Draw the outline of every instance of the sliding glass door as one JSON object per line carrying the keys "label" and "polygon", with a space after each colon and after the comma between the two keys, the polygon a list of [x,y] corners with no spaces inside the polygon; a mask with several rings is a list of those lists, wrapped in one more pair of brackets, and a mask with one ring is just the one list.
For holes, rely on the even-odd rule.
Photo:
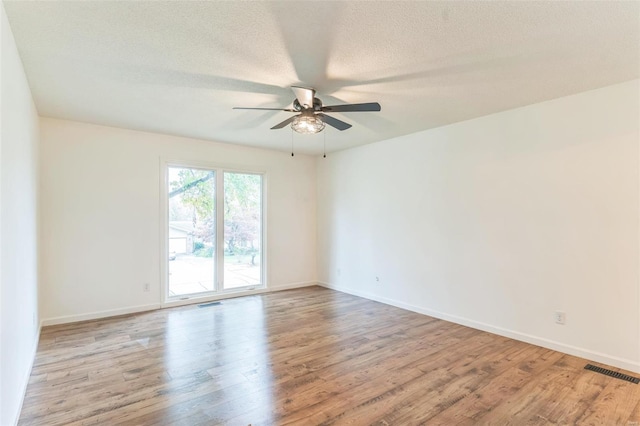
{"label": "sliding glass door", "polygon": [[263,287],[263,176],[259,174],[169,165],[166,169],[167,220],[165,253],[167,280],[167,299],[182,299],[191,297]]}

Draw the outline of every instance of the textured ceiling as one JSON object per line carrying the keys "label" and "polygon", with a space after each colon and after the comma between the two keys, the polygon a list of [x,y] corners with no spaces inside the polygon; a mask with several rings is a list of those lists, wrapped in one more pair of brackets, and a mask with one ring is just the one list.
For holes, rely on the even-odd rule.
{"label": "textured ceiling", "polygon": [[22,58],[38,110],[44,116],[283,150],[291,149],[291,129],[269,130],[271,126],[291,116],[285,112],[231,110],[233,106],[288,107],[293,99],[291,84],[314,87],[325,105],[378,101],[382,106],[382,112],[334,114],[354,127],[341,133],[334,129],[315,135],[293,135],[297,152],[320,153],[325,135],[328,152],[364,144],[640,77],[640,2],[592,2],[399,2],[310,2],[185,2],[3,1]]}

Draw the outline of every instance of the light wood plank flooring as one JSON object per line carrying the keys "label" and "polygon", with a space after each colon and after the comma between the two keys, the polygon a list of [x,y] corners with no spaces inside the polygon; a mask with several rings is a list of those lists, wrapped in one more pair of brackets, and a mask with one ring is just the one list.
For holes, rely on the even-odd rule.
{"label": "light wood plank flooring", "polygon": [[220,305],[201,308],[192,306],[44,328],[21,414],[19,425],[85,425],[92,424],[165,425],[375,424],[379,425],[574,424],[632,425],[640,420],[640,386],[584,370],[585,360],[326,289],[315,287],[226,300]]}

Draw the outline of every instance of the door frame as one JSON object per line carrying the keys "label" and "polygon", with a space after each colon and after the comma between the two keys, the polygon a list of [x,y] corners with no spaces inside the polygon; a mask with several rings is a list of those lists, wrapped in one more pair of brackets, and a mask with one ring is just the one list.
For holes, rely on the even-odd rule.
{"label": "door frame", "polygon": [[[264,170],[244,166],[193,160],[161,158],[159,163],[160,191],[159,203],[160,217],[160,234],[159,254],[161,294],[161,303],[163,307],[179,305],[203,301],[227,298],[249,293],[262,293],[268,289],[267,258],[267,174]],[[214,282],[214,291],[174,297],[169,296],[168,224],[169,226],[168,191],[169,186],[168,177],[168,167],[178,167],[215,171],[216,238],[216,250]],[[260,264],[261,268],[261,285],[251,285],[225,290],[223,285],[224,275],[224,248],[220,256],[217,247],[224,247],[224,199],[218,195],[224,193],[224,172],[252,174],[261,176],[261,230],[260,234],[261,242]],[[221,227],[223,232],[218,232]]]}

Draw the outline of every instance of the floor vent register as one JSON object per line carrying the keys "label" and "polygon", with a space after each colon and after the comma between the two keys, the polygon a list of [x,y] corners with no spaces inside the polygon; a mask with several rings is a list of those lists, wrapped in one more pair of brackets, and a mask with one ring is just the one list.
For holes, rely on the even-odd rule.
{"label": "floor vent register", "polygon": [[615,378],[638,384],[640,383],[640,378],[635,377],[624,374],[607,369],[592,365],[593,364],[587,364],[584,368],[587,370],[593,371],[602,374]]}

